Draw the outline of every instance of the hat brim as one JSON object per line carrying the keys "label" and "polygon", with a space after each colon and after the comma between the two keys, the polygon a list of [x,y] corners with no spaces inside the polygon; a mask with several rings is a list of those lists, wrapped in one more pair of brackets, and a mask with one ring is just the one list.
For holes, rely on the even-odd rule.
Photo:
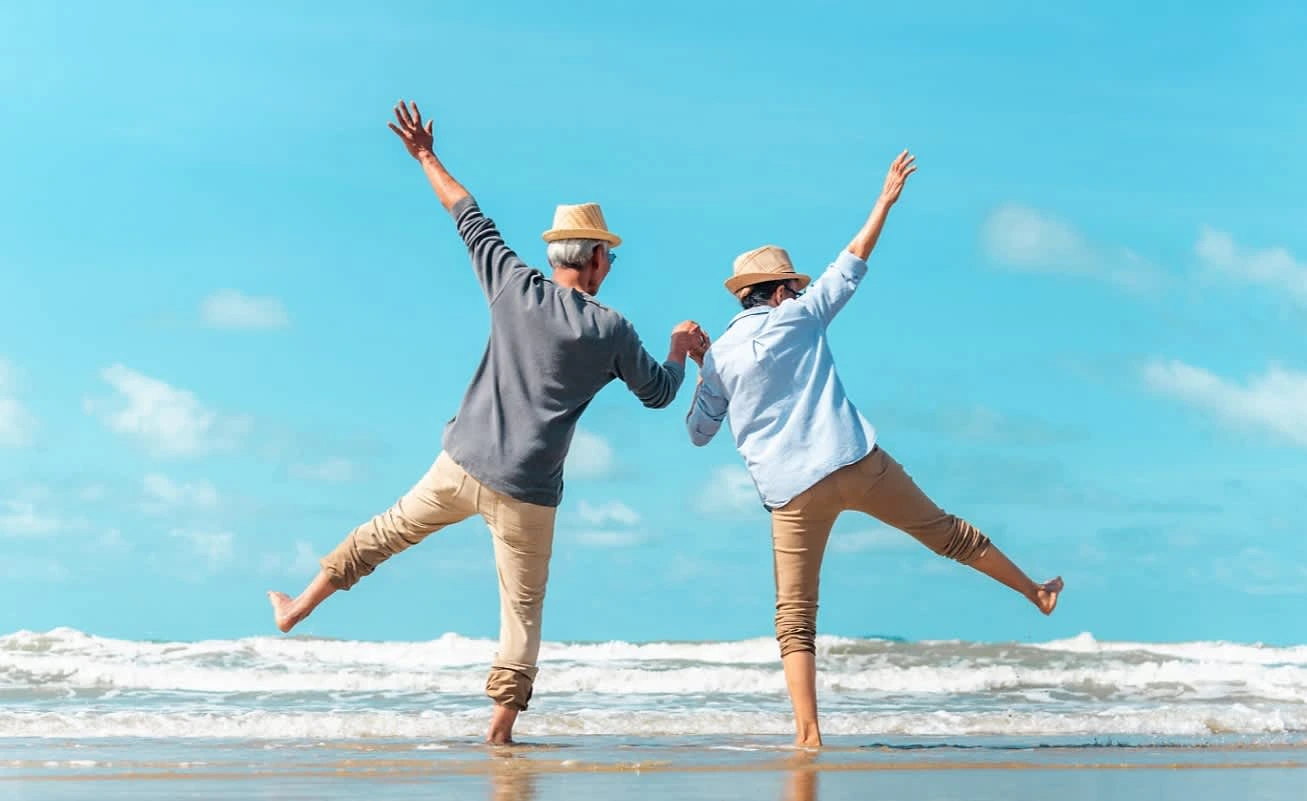
{"label": "hat brim", "polygon": [[791,280],[798,281],[800,290],[807,287],[811,281],[810,276],[794,272],[772,273],[748,273],[736,275],[724,282],[726,289],[735,295],[746,288],[763,282]]}
{"label": "hat brim", "polygon": [[595,239],[607,242],[613,247],[619,246],[622,241],[620,237],[610,231],[598,229],[577,228],[579,229],[554,229],[544,232],[542,237],[546,243],[566,239]]}

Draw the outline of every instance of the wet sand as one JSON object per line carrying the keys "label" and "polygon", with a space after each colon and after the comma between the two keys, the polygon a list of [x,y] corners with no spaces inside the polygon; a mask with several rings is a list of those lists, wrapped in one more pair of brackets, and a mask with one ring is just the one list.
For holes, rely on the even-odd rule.
{"label": "wet sand", "polygon": [[1025,744],[1011,741],[868,741],[864,738],[835,738],[820,752],[796,752],[778,738],[747,737],[646,739],[580,737],[543,738],[512,748],[491,748],[469,740],[434,742],[401,741],[269,742],[194,740],[0,740],[0,797],[14,801],[94,799],[364,799],[488,799],[492,801],[560,801],[564,799],[779,799],[787,801],[842,801],[846,799],[890,799],[980,801],[1049,796],[1059,801],[1086,799],[1216,801],[1302,801],[1307,783],[1307,744],[1254,741],[1216,744],[1080,743]]}

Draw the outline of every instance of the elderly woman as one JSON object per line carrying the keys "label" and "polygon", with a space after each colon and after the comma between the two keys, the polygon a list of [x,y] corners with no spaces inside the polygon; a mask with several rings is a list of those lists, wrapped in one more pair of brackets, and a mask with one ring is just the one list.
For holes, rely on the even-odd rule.
{"label": "elderly woman", "polygon": [[826,337],[826,328],[855,292],[889,211],[916,165],[906,150],[893,161],[878,202],[854,240],[815,281],[795,271],[785,250],[769,245],[741,254],[725,286],[744,306],[702,358],[698,384],[686,422],[692,442],[700,447],[713,439],[728,411],[735,442],[772,521],[776,592],[776,633],[795,717],[797,746],[821,746],[815,691],[815,641],[820,566],[835,519],[845,510],[861,511],[909,534],[937,553],[970,566],[1021,593],[1046,615],[1053,611],[1063,584],[1060,578],[1037,585],[999,551],[981,531],[963,519],[944,512],[920,490],[903,468],[876,443],[876,432],[845,394]]}

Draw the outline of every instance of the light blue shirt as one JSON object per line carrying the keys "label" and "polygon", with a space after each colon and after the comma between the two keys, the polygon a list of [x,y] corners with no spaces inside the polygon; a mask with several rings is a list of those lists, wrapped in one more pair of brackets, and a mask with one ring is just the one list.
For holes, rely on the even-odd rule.
{"label": "light blue shirt", "polygon": [[686,424],[693,444],[703,446],[714,437],[727,413],[735,442],[765,507],[777,509],[839,468],[860,461],[875,448],[876,431],[847,397],[827,342],[826,329],[853,294],[867,271],[867,262],[844,250],[800,297],[785,300],[777,306],[754,307],[738,313],[707,352]]}

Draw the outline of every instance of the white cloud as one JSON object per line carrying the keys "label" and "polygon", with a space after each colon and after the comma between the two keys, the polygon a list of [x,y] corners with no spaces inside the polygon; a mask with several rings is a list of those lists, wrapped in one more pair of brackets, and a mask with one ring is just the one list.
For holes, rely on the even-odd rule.
{"label": "white cloud", "polygon": [[990,259],[1016,270],[1091,277],[1108,281],[1130,291],[1141,291],[1153,288],[1160,282],[1160,273],[1143,258],[1126,248],[1100,246],[1091,242],[1072,226],[1039,210],[1017,204],[1005,204],[995,209],[982,225],[981,234],[982,243]]}
{"label": "white cloud", "polygon": [[66,581],[70,576],[68,569],[61,563],[45,557],[26,557],[19,555],[12,555],[0,561],[0,579],[16,582],[48,583]]}
{"label": "white cloud", "polygon": [[60,519],[41,510],[32,502],[27,500],[0,501],[0,536],[22,537],[47,535],[57,532],[65,526]]}
{"label": "white cloud", "polygon": [[252,330],[270,330],[287,328],[290,324],[289,317],[280,300],[272,297],[261,297],[249,296],[233,289],[225,289],[214,293],[203,301],[201,308],[202,317],[207,325],[218,328]]}
{"label": "white cloud", "polygon": [[696,507],[701,513],[709,515],[732,515],[756,511],[765,511],[752,479],[746,469],[738,464],[716,467],[696,498]]}
{"label": "white cloud", "polygon": [[36,420],[16,397],[17,385],[16,371],[5,358],[0,357],[0,447],[22,447],[31,443],[36,426]]}
{"label": "white cloud", "polygon": [[305,464],[293,465],[290,469],[293,477],[327,483],[344,483],[352,481],[358,477],[359,471],[357,465],[347,459],[339,458],[331,458],[321,463],[315,464]]}
{"label": "white cloud", "polygon": [[1201,230],[1195,251],[1203,266],[1211,271],[1244,281],[1285,292],[1302,305],[1307,305],[1307,264],[1297,261],[1289,251],[1281,246],[1259,250],[1251,250],[1240,247],[1229,233],[1204,226]]}
{"label": "white cloud", "polygon": [[1143,375],[1145,382],[1156,391],[1171,395],[1214,414],[1228,423],[1258,428],[1278,436],[1294,444],[1307,447],[1307,374],[1271,365],[1265,374],[1251,379],[1245,386],[1223,378],[1207,370],[1176,361],[1152,363],[1146,366]]}
{"label": "white cloud", "polygon": [[626,526],[633,526],[639,524],[640,518],[637,512],[621,502],[613,501],[595,506],[583,500],[579,504],[578,514],[585,523],[592,526],[603,526],[610,523]]}
{"label": "white cloud", "polygon": [[[1298,595],[1307,594],[1307,565],[1298,564],[1259,548],[1251,547],[1243,549],[1231,557],[1224,557],[1216,560],[1211,567],[1211,577],[1250,595]],[[1195,578],[1205,578],[1199,570]]]}
{"label": "white cloud", "polygon": [[614,465],[614,455],[612,447],[603,437],[578,427],[575,431],[565,465],[565,469],[571,478],[601,478],[610,475]]}
{"label": "white cloud", "polygon": [[250,427],[249,418],[222,415],[204,406],[193,393],[139,373],[118,363],[101,371],[101,377],[119,392],[118,401],[86,400],[86,412],[97,415],[112,431],[138,439],[154,454],[160,456],[192,456],[233,447],[235,443]]}
{"label": "white cloud", "polygon": [[203,559],[207,567],[211,572],[219,570],[231,561],[233,553],[233,535],[227,532],[212,532],[183,529],[176,529],[170,532],[171,536],[185,541],[196,555]]}
{"label": "white cloud", "polygon": [[262,560],[263,571],[267,573],[274,573],[303,578],[315,575],[320,571],[319,555],[309,541],[299,540],[294,543],[295,551],[294,555],[288,558],[284,555],[275,553],[265,554]]}
{"label": "white cloud", "polygon": [[147,501],[146,505],[149,510],[159,512],[182,507],[212,508],[217,506],[219,498],[215,487],[207,481],[203,480],[191,483],[180,483],[160,474],[149,474],[144,477],[143,486]]}
{"label": "white cloud", "polygon": [[888,526],[880,526],[875,528],[860,530],[846,533],[837,531],[832,533],[828,546],[830,550],[838,552],[858,552],[876,550],[904,550],[919,547],[914,539],[905,533]]}
{"label": "white cloud", "polygon": [[628,547],[639,543],[644,539],[639,532],[631,530],[613,529],[590,529],[579,531],[576,535],[576,539],[580,544],[601,547]]}

